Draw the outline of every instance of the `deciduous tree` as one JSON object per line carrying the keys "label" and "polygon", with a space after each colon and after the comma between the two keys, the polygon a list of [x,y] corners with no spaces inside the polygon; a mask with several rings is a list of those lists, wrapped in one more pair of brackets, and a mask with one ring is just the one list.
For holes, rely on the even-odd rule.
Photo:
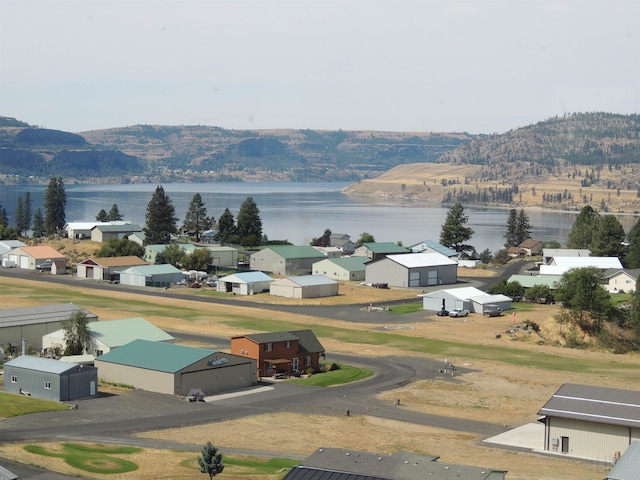
{"label": "deciduous tree", "polygon": [[565,273],[557,283],[555,296],[563,305],[571,311],[578,324],[585,330],[589,330],[590,326],[585,317],[584,313],[588,311],[595,320],[595,331],[599,332],[602,320],[611,312],[612,305],[609,295],[601,286],[603,282],[603,273],[598,269],[593,267],[572,269]]}
{"label": "deciduous tree", "polygon": [[366,243],[375,243],[375,239],[373,235],[367,232],[361,232],[360,236],[356,242],[357,245],[362,245]]}
{"label": "deciduous tree", "polygon": [[145,255],[145,248],[135,242],[131,241],[126,238],[111,238],[107,242],[103,243],[96,255],[98,257],[108,257],[131,256],[137,256],[141,258]]}
{"label": "deciduous tree", "polygon": [[147,207],[146,218],[146,225],[143,230],[145,234],[145,244],[169,244],[171,234],[175,234],[177,230],[176,224],[178,220],[175,216],[175,208],[171,200],[165,192],[162,186],[157,187]]}
{"label": "deciduous tree", "polygon": [[68,318],[62,321],[61,324],[66,344],[65,355],[78,355],[83,354],[85,350],[89,347],[90,341],[90,335],[89,322],[86,313],[83,311],[77,311]]}
{"label": "deciduous tree", "polygon": [[453,249],[464,257],[468,256],[474,249],[468,242],[474,234],[474,230],[466,226],[468,220],[468,216],[464,214],[463,206],[458,202],[449,209],[445,222],[442,226],[440,238],[440,243],[445,246]]}

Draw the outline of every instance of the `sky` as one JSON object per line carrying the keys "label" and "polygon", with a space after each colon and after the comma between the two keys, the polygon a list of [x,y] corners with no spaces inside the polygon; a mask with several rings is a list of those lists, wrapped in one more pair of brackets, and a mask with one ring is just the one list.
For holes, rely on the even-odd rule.
{"label": "sky", "polygon": [[623,114],[640,113],[640,1],[636,0],[376,0],[106,0],[0,0],[0,114],[46,128],[77,132],[140,124],[217,126],[228,129],[293,129],[501,133],[567,113],[600,111]]}

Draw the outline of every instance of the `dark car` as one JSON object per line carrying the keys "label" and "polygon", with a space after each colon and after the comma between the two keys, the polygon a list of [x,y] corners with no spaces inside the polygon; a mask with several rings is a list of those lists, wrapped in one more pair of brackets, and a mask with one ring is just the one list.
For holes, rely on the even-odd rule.
{"label": "dark car", "polygon": [[445,309],[440,309],[442,310],[437,311],[437,316],[449,316],[449,311]]}

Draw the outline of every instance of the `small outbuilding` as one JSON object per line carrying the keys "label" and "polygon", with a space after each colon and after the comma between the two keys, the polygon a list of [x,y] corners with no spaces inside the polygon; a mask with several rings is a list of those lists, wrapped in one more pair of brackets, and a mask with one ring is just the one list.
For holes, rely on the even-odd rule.
{"label": "small outbuilding", "polygon": [[423,301],[423,310],[438,311],[443,308],[447,310],[462,309],[477,313],[484,313],[485,308],[489,305],[493,307],[498,306],[504,311],[512,308],[512,299],[504,295],[492,295],[482,291],[474,287],[460,287],[440,290],[422,295]]}
{"label": "small outbuilding", "polygon": [[250,257],[250,268],[255,271],[262,271],[271,273],[277,275],[302,275],[312,273],[312,264],[327,257],[311,246],[272,246],[253,253]]}
{"label": "small outbuilding", "polygon": [[256,383],[256,361],[250,358],[212,350],[144,340],[136,340],[96,358],[95,363],[100,372],[100,377],[108,381],[130,385],[136,388],[164,394],[188,395],[195,390],[200,390],[206,394],[218,393],[248,387]]}
{"label": "small outbuilding", "polygon": [[120,284],[142,287],[148,286],[155,287],[170,287],[171,285],[181,281],[183,276],[182,271],[170,264],[162,264],[158,265],[145,265],[130,267],[125,269],[120,272]]}
{"label": "small outbuilding", "polygon": [[98,375],[96,368],[75,363],[69,363],[51,359],[22,355],[4,363],[4,391],[21,394],[43,399],[63,402],[97,395]]}
{"label": "small outbuilding", "polygon": [[144,231],[141,227],[135,224],[126,223],[120,224],[111,224],[102,224],[94,226],[91,230],[91,240],[97,242],[106,242],[112,239],[119,239],[126,238],[133,233]]}
{"label": "small outbuilding", "polygon": [[104,257],[90,258],[78,263],[76,270],[76,277],[94,280],[119,281],[119,272],[129,267],[147,265],[147,262],[136,256],[120,256],[118,257]]}
{"label": "small outbuilding", "polygon": [[355,256],[361,256],[366,257],[371,260],[379,259],[389,255],[397,255],[411,252],[410,249],[400,246],[392,242],[373,242],[371,243],[364,243],[356,248],[353,254]]}
{"label": "small outbuilding", "polygon": [[365,264],[370,260],[366,257],[352,257],[330,258],[314,263],[312,268],[314,275],[324,275],[329,278],[338,281],[361,281],[365,280]]}
{"label": "small outbuilding", "polygon": [[366,283],[379,284],[385,284],[398,287],[422,287],[446,284],[455,284],[457,280],[457,261],[451,259],[444,255],[437,253],[408,253],[396,255],[388,255],[366,263]]}
{"label": "small outbuilding", "polygon": [[304,275],[278,279],[272,282],[270,286],[270,295],[298,299],[307,298],[315,298],[333,296],[338,295],[339,286],[338,282],[323,275]]}
{"label": "small outbuilding", "polygon": [[217,290],[220,292],[233,293],[239,295],[251,295],[268,291],[270,285],[275,279],[262,272],[256,271],[254,272],[242,272],[222,277],[217,280]]}

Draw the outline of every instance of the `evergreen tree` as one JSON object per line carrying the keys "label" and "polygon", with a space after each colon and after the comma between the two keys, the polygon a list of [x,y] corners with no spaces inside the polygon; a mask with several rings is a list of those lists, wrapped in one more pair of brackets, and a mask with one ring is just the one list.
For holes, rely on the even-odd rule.
{"label": "evergreen tree", "polygon": [[[633,269],[640,268],[640,218],[636,223],[631,229],[628,235],[628,240],[629,244],[628,249],[626,255],[624,259],[624,264],[625,268]],[[638,287],[637,290],[640,290]]]}
{"label": "evergreen tree", "polygon": [[170,198],[166,195],[163,187],[158,185],[147,207],[146,218],[146,225],[143,230],[146,238],[146,244],[169,244],[171,234],[175,234],[177,230],[176,226],[178,220],[175,216],[175,208]]}
{"label": "evergreen tree", "polygon": [[22,198],[20,195],[17,200],[16,207],[15,219],[16,225],[16,232],[17,230],[19,236],[21,236],[23,231],[22,225],[23,213],[23,203]]}
{"label": "evergreen tree", "polygon": [[623,243],[626,237],[626,234],[623,227],[615,215],[605,215],[600,221],[597,229],[593,235],[591,253],[593,256],[614,257],[623,258],[625,251]]}
{"label": "evergreen tree", "polygon": [[375,243],[375,239],[373,235],[367,232],[361,232],[360,236],[356,242],[357,245],[362,245],[366,243]]}
{"label": "evergreen tree", "polygon": [[636,344],[640,342],[640,288],[636,288],[636,289],[631,299],[631,306],[625,323],[625,327],[631,329],[634,334]]}
{"label": "evergreen tree", "polygon": [[207,217],[207,210],[203,202],[200,194],[196,193],[193,197],[190,203],[183,222],[182,231],[190,235],[194,235],[196,241],[199,241],[201,233],[211,228],[213,224],[213,219]]}
{"label": "evergreen tree", "polygon": [[124,216],[120,212],[117,204],[113,204],[109,212],[107,217],[109,222],[110,221],[119,221],[123,220]]}
{"label": "evergreen tree", "polygon": [[240,245],[251,247],[259,245],[262,238],[262,221],[260,215],[260,211],[257,206],[252,197],[247,197],[240,207],[237,219],[237,234]]}
{"label": "evergreen tree", "polygon": [[582,249],[590,249],[593,242],[593,233],[597,230],[600,219],[600,215],[589,204],[588,206],[583,207],[576,219],[568,236],[567,243],[567,248]]}
{"label": "evergreen tree", "polygon": [[472,246],[466,243],[473,237],[474,231],[465,225],[468,221],[468,216],[464,214],[463,206],[458,202],[449,209],[445,222],[442,226],[440,238],[440,243],[445,246],[451,248],[463,256],[468,256],[468,252],[475,250]]}
{"label": "evergreen tree", "polygon": [[96,216],[96,221],[101,222],[108,222],[109,220],[109,216],[107,212],[103,209],[102,208]]}
{"label": "evergreen tree", "polygon": [[504,236],[506,240],[504,246],[507,248],[519,245],[517,242],[518,218],[516,209],[511,209],[509,212],[509,216],[507,222],[507,230]]}
{"label": "evergreen tree", "polygon": [[31,197],[30,192],[27,192],[23,202],[22,196],[18,197],[16,209],[16,230],[19,236],[25,236],[30,228],[31,226]]}
{"label": "evergreen tree", "polygon": [[330,246],[331,243],[330,238],[332,233],[330,229],[326,229],[321,237],[315,238],[313,238],[309,245],[313,246],[326,247]]}
{"label": "evergreen tree", "polygon": [[0,204],[0,227],[4,227],[8,226],[8,217],[5,209]]}
{"label": "evergreen tree", "polygon": [[237,243],[236,236],[236,227],[235,220],[233,215],[227,207],[223,213],[220,217],[218,223],[218,232],[215,238],[221,243]]}
{"label": "evergreen tree", "polygon": [[529,218],[524,211],[524,209],[521,209],[518,215],[517,220],[517,226],[516,230],[517,234],[517,245],[519,245],[530,237],[531,231],[531,227],[530,223]]}
{"label": "evergreen tree", "polygon": [[66,344],[65,355],[78,355],[83,354],[90,343],[90,335],[89,322],[86,313],[83,311],[78,311],[60,323],[64,332],[64,336]]}
{"label": "evergreen tree", "polygon": [[595,329],[596,333],[600,331],[601,321],[611,313],[611,302],[609,294],[601,287],[604,281],[602,271],[593,267],[572,269],[565,273],[556,284],[556,299],[572,312],[573,316],[580,327],[585,330],[589,330],[589,325],[584,315],[585,312],[590,312],[592,318],[596,319]]}
{"label": "evergreen tree", "polygon": [[201,455],[197,460],[200,467],[200,472],[208,474],[210,476],[210,480],[215,476],[224,470],[224,464],[221,453],[219,453],[217,448],[208,441],[204,447],[203,447]]}
{"label": "evergreen tree", "polygon": [[62,177],[53,177],[50,180],[45,196],[45,234],[52,235],[61,233],[65,223],[65,210],[67,199]]}
{"label": "evergreen tree", "polygon": [[34,238],[40,238],[44,237],[46,232],[45,223],[42,211],[39,207],[34,214],[33,227],[33,231],[32,233]]}

